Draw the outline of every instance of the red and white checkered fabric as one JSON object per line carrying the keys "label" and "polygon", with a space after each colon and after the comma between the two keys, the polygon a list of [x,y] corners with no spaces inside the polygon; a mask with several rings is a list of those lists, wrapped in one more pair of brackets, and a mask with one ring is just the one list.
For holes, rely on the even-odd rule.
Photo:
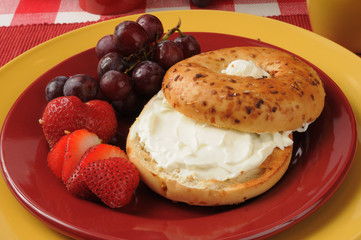
{"label": "red and white checkered fabric", "polygon": [[[83,11],[80,7],[77,0],[0,0],[0,26],[12,26],[26,24],[49,23],[77,23],[82,22],[103,20],[115,16],[102,16],[88,13]],[[232,11],[252,14],[262,16],[296,15],[297,14],[307,14],[306,0],[212,0],[205,9]],[[190,0],[146,0],[136,9],[131,11],[117,16],[148,12],[185,9],[197,9],[197,7],[190,3]]]}

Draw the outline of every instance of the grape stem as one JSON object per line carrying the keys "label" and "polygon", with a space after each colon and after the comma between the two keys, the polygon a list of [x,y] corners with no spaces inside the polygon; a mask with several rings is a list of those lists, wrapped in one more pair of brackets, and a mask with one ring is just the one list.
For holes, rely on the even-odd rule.
{"label": "grape stem", "polygon": [[142,49],[142,51],[132,54],[126,58],[126,61],[130,61],[133,57],[134,58],[136,59],[135,63],[134,63],[127,69],[123,72],[126,74],[128,73],[133,69],[141,62],[145,60],[148,60],[149,58],[152,54],[155,46],[161,42],[166,40],[170,38],[169,37],[176,32],[178,32],[182,38],[184,35],[180,29],[181,24],[181,20],[179,17],[179,20],[176,26],[168,30],[166,34],[159,40],[155,42],[154,46],[151,46],[148,52],[146,48]]}
{"label": "grape stem", "polygon": [[145,60],[148,60],[149,56],[152,54],[153,50],[153,48],[151,48],[147,53],[146,49],[144,49],[141,51],[142,55],[138,54],[134,54],[129,56],[127,59],[128,61],[133,57],[137,57],[138,55],[138,57],[135,63],[132,64],[129,68],[124,71],[124,74],[126,74],[132,70],[133,69],[141,62]]}
{"label": "grape stem", "polygon": [[184,35],[182,31],[178,28],[177,30],[181,37],[185,36]]}
{"label": "grape stem", "polygon": [[158,43],[165,40],[169,39],[169,38],[174,32],[178,31],[181,35],[182,37],[183,35],[183,34],[180,30],[181,23],[181,19],[179,17],[179,20],[176,26],[171,29],[170,28],[167,32]]}

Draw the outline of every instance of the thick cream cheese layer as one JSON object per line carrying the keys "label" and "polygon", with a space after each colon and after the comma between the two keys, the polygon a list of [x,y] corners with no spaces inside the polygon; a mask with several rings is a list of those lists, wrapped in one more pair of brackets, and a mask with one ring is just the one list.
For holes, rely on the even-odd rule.
{"label": "thick cream cheese layer", "polygon": [[148,104],[142,113],[142,117],[138,119],[133,126],[130,134],[132,139],[138,134],[141,143],[144,144],[145,150],[157,161],[159,166],[182,176],[192,176],[201,179],[212,179],[223,180],[235,177],[243,171],[247,171],[257,167],[270,155],[275,147],[282,149],[293,144],[293,142],[289,137],[290,132],[257,134],[251,133],[246,133],[235,130],[226,130],[193,120],[176,111],[169,105],[160,91]]}

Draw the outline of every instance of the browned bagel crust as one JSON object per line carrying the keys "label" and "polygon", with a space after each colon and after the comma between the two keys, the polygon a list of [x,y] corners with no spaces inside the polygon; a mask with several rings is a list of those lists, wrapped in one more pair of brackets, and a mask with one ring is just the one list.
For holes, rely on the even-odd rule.
{"label": "browned bagel crust", "polygon": [[178,177],[162,168],[157,165],[156,159],[152,159],[148,152],[147,152],[139,141],[139,137],[132,139],[128,136],[126,149],[129,158],[136,166],[140,173],[141,180],[154,191],[168,199],[178,202],[183,202],[190,205],[207,206],[230,205],[237,204],[259,195],[265,192],[275,185],[282,177],[288,168],[292,154],[292,146],[286,147],[283,151],[276,147],[271,155],[256,169],[250,172],[246,172],[242,173],[237,177],[223,181],[219,181],[214,179],[208,180],[198,180],[190,178],[187,179]]}
{"label": "browned bagel crust", "polygon": [[[162,86],[165,97],[171,106],[178,111],[189,117],[199,121],[208,123],[218,127],[236,129],[242,131],[259,133],[292,130],[299,128],[305,123],[314,121],[320,114],[324,106],[325,93],[322,82],[313,68],[298,58],[283,51],[271,48],[259,47],[235,47],[202,53],[177,63],[166,72]],[[272,77],[260,79],[249,77],[232,76],[220,73],[222,69],[226,69],[229,63],[237,59],[251,60],[269,73]]]}

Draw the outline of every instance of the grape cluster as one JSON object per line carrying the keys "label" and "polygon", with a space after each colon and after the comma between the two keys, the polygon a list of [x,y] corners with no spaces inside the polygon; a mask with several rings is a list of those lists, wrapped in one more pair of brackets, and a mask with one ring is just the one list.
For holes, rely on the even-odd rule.
{"label": "grape cluster", "polygon": [[[85,102],[94,99],[98,99],[105,100],[111,103],[118,115],[123,116],[133,116],[139,113],[145,103],[155,94],[161,89],[161,83],[165,73],[170,67],[179,61],[189,57],[200,53],[200,47],[199,43],[195,37],[191,35],[183,33],[180,29],[180,22],[173,28],[164,33],[162,22],[156,16],[149,14],[143,14],[135,21],[123,21],[115,27],[113,34],[106,35],[99,39],[95,48],[95,53],[99,60],[97,68],[97,78],[84,74],[78,74],[70,77],[62,76],[57,76],[49,82],[45,89],[46,97],[48,101],[60,96],[76,96]],[[175,33],[179,34],[173,41],[168,38]]]}

